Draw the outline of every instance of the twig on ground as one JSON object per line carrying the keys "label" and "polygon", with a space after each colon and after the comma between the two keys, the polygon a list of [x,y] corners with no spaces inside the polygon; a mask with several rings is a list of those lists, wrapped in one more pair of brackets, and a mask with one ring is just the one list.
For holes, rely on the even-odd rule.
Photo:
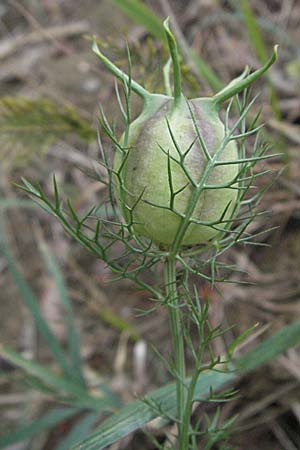
{"label": "twig on ground", "polygon": [[42,31],[34,31],[27,34],[21,34],[15,37],[11,37],[0,41],[0,61],[10,56],[22,48],[27,45],[31,45],[40,43],[46,41],[51,41],[59,39],[83,34],[89,31],[89,23],[86,21],[77,21],[72,23],[56,26],[54,26],[47,28]]}

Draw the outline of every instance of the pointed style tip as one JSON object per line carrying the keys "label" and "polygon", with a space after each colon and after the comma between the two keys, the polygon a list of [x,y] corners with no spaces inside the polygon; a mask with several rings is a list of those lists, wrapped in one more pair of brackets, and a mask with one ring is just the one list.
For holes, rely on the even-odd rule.
{"label": "pointed style tip", "polygon": [[92,49],[92,51],[98,55],[101,54],[100,50],[97,44],[96,38],[97,37],[93,36]]}
{"label": "pointed style tip", "polygon": [[170,19],[168,15],[165,20],[163,22],[164,29],[169,32],[170,31],[169,27],[169,23]]}
{"label": "pointed style tip", "polygon": [[[121,70],[106,57],[101,51],[98,46],[96,41],[96,37],[93,37],[92,50],[98,57],[110,72],[118,79],[123,83],[129,84],[134,92],[140,96],[145,99],[151,95],[148,91],[136,82],[131,79],[131,74],[129,76]],[[128,51],[129,70],[131,73],[131,67],[130,54]]]}
{"label": "pointed style tip", "polygon": [[228,85],[213,97],[216,104],[222,104],[222,103],[240,92],[260,77],[274,64],[277,59],[278,55],[278,45],[275,45],[271,56],[264,65],[254,72],[247,75],[246,70],[244,70],[243,74],[238,78],[234,80]]}
{"label": "pointed style tip", "polygon": [[169,24],[169,16],[164,20],[163,24],[166,35],[173,67],[173,74],[174,94],[174,98],[176,104],[181,99],[181,74],[177,44],[175,37],[170,29]]}

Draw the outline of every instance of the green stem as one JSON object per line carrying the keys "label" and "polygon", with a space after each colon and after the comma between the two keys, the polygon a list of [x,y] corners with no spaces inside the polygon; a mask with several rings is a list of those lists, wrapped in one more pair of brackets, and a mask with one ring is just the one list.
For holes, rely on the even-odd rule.
{"label": "green stem", "polygon": [[203,340],[200,344],[200,350],[197,356],[197,366],[195,369],[189,384],[187,396],[185,406],[185,410],[183,418],[181,438],[180,449],[188,449],[190,432],[190,420],[192,415],[193,409],[193,399],[194,399],[197,382],[199,378],[200,372],[200,367],[205,347]]}
{"label": "green stem", "polygon": [[184,382],[186,373],[185,364],[184,343],[182,326],[181,315],[178,296],[176,280],[176,262],[174,258],[169,257],[165,260],[164,271],[164,279],[170,324],[175,362],[176,380],[177,409],[178,429],[178,434],[179,450],[188,450],[188,447],[181,447],[182,437],[182,429],[184,421],[185,401],[186,396]]}
{"label": "green stem", "polygon": [[177,44],[174,36],[171,32],[169,26],[169,17],[164,22],[164,27],[166,34],[168,42],[173,67],[174,89],[174,98],[175,104],[179,102],[181,98],[182,94],[181,83],[181,74]]}

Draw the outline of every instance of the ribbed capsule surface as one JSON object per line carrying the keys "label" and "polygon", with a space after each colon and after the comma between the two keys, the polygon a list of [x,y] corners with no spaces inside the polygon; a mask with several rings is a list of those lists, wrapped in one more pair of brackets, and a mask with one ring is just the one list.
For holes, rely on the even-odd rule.
{"label": "ribbed capsule surface", "polygon": [[[238,164],[219,165],[208,172],[208,158],[199,139],[199,134],[201,135],[211,158],[218,152],[218,160],[235,161],[238,156],[235,142],[231,142],[220,152],[224,137],[224,126],[219,117],[216,107],[209,99],[202,98],[187,101],[183,98],[176,106],[173,99],[165,96],[157,96],[150,106],[146,106],[141,115],[131,124],[126,148],[128,153],[123,161],[124,156],[118,151],[115,158],[114,167],[116,171],[122,166],[121,175],[123,187],[116,179],[116,191],[119,204],[127,220],[129,219],[127,206],[130,208],[134,207],[132,212],[133,226],[136,232],[161,244],[171,245],[174,241],[180,225],[189,209],[194,206],[189,225],[180,245],[190,245],[204,243],[218,234],[223,226],[219,221],[229,218],[236,202],[237,190],[221,186],[235,179],[238,171]],[[203,187],[197,202],[194,201],[198,185]]]}

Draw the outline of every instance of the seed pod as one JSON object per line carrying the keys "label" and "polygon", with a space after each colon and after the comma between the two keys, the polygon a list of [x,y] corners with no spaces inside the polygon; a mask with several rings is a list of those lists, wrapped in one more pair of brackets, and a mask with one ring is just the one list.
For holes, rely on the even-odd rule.
{"label": "seed pod", "polygon": [[267,70],[276,59],[276,49],[268,62],[260,69],[248,76],[248,70],[213,97],[186,100],[181,91],[181,80],[176,43],[166,20],[164,24],[173,64],[174,80],[174,97],[155,94],[151,94],[114,66],[99,50],[95,43],[93,48],[104,64],[120,79],[144,99],[144,107],[142,113],[130,126],[117,147],[114,163],[116,196],[126,222],[131,223],[133,232],[147,237],[159,244],[184,246],[204,243],[217,236],[221,227],[232,215],[235,209],[238,191],[234,188],[238,181],[239,165],[236,163],[239,157],[235,140],[225,140],[224,126],[219,116],[219,109],[221,104],[245,88]]}
{"label": "seed pod", "polygon": [[[211,158],[222,143],[224,136],[224,127],[218,116],[218,111],[213,103],[204,99],[192,100],[187,104],[184,98],[175,106],[173,99],[162,97],[156,111],[149,115],[145,113],[145,118],[139,118],[131,124],[128,145],[128,153],[124,175],[124,184],[128,193],[125,197],[126,204],[131,208],[140,199],[134,209],[135,231],[157,242],[171,245],[174,240],[182,219],[190,204],[196,186],[203,176],[207,165],[207,158],[197,137],[196,125],[201,134]],[[204,222],[217,222],[227,207],[226,218],[229,216],[236,199],[237,191],[227,188],[204,190],[198,199],[191,217]],[[196,224],[190,224],[185,234],[182,244],[189,245],[207,241],[217,233],[212,227]],[[215,167],[206,181],[210,184],[223,184],[232,180],[237,175],[238,165],[232,165]],[[222,158],[229,160],[237,159],[236,143],[230,142],[222,153]],[[116,154],[114,167],[117,172],[122,162],[122,155]],[[174,162],[179,158],[179,151],[181,156],[188,152],[182,164]]]}

